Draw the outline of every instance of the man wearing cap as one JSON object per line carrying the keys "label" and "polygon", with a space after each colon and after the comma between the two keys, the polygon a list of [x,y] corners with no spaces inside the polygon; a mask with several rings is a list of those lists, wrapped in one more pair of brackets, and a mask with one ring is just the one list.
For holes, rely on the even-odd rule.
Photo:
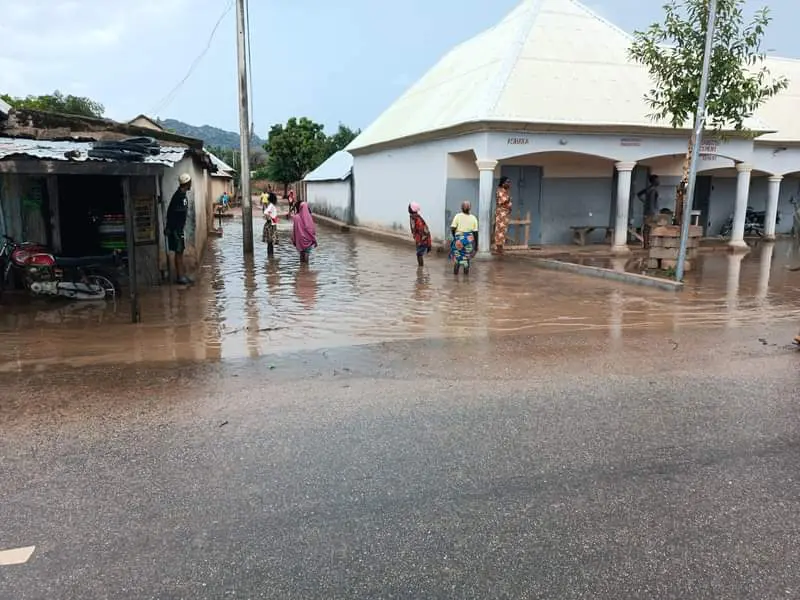
{"label": "man wearing cap", "polygon": [[168,250],[174,253],[175,258],[176,282],[182,285],[190,284],[191,280],[185,275],[183,257],[185,246],[184,230],[188,212],[188,202],[187,193],[191,188],[191,176],[185,173],[179,176],[179,186],[172,197],[167,210],[165,230],[166,241]]}

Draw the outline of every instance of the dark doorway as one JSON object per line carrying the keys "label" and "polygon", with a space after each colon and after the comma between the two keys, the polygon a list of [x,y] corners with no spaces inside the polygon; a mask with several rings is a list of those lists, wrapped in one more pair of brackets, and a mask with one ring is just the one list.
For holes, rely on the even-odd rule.
{"label": "dark doorway", "polygon": [[710,205],[710,199],[712,188],[712,176],[696,176],[695,187],[693,201],[693,210],[697,210],[701,211],[700,218],[700,224],[703,228],[704,235],[708,235],[708,230],[713,224],[708,221]]}
{"label": "dark doorway", "polygon": [[86,256],[110,254],[114,249],[125,249],[125,232],[124,205],[120,178],[112,176],[69,175],[58,177],[59,201],[59,212],[62,252],[65,256]]}

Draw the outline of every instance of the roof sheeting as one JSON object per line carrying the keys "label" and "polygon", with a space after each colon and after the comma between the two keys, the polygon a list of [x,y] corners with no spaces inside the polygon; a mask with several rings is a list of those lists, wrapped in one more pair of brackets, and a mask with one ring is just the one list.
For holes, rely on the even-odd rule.
{"label": "roof sheeting", "polygon": [[[484,122],[514,122],[559,125],[585,125],[635,127],[669,127],[667,123],[657,124],[648,116],[652,112],[643,97],[652,85],[647,69],[627,58],[632,36],[607,21],[576,0],[523,0],[520,5],[496,25],[453,49],[360,135],[347,149],[354,150],[469,123]],[[752,130],[771,130],[758,119],[751,119],[745,125]]]}
{"label": "roof sheeting", "polygon": [[230,166],[215,155],[207,150],[205,150],[206,153],[210,158],[217,170],[217,172],[211,175],[217,176],[231,177],[235,171],[233,167]]}
{"label": "roof sheeting", "polygon": [[303,181],[309,182],[318,181],[341,181],[346,179],[351,175],[353,166],[353,157],[348,151],[339,151],[332,155],[316,169],[307,175]]}
{"label": "roof sheeting", "polygon": [[10,105],[1,99],[0,100],[0,114],[7,115],[8,115],[12,108]]}
{"label": "roof sheeting", "polygon": [[[18,156],[38,159],[71,162],[97,161],[102,162],[115,162],[103,159],[89,158],[88,153],[93,147],[94,142],[62,141],[38,140],[31,139],[0,137],[0,160]],[[161,151],[159,155],[145,157],[142,162],[148,164],[159,164],[171,167],[186,156],[187,147],[161,146]],[[70,157],[65,156],[69,151]]]}

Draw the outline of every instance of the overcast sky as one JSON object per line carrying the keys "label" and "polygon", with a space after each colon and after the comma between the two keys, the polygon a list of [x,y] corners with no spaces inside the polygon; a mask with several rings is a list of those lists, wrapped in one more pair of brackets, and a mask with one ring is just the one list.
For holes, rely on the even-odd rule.
{"label": "overcast sky", "polygon": [[[59,89],[66,93],[88,96],[104,104],[110,118],[129,119],[140,113],[180,119],[195,125],[209,124],[238,131],[235,18],[233,9],[226,13],[208,51],[188,80],[173,95],[169,95],[207,44],[210,33],[232,0],[0,0],[0,90],[15,95],[40,94]],[[273,122],[284,122],[289,116],[307,116],[333,129],[339,122],[363,128],[454,45],[496,23],[517,4],[517,0],[339,0],[250,0],[255,131],[263,136]],[[644,27],[660,17],[662,0],[591,0],[586,4],[627,31]],[[800,58],[800,38],[797,34],[796,0],[770,0],[774,20],[767,37],[767,47],[779,55]],[[765,3],[750,0],[747,7],[754,9]]]}

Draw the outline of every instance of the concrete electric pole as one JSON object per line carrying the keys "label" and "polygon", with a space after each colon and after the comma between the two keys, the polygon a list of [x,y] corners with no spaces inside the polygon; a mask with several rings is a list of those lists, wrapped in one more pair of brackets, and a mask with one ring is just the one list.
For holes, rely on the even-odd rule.
{"label": "concrete electric pole", "polygon": [[687,185],[683,200],[684,204],[682,214],[681,233],[678,259],[676,269],[676,281],[682,281],[684,276],[689,231],[700,149],[706,116],[706,100],[710,68],[710,62],[713,49],[713,40],[715,33],[717,0],[709,0],[708,7],[708,19],[706,35],[706,39],[698,102],[696,111],[694,129],[694,144],[692,150]]}
{"label": "concrete electric pole", "polygon": [[242,196],[243,240],[243,251],[245,256],[254,254],[253,226],[253,217],[251,200],[250,169],[250,126],[247,65],[247,45],[246,38],[247,32],[245,10],[245,0],[236,0],[237,42],[240,115],[240,137],[241,143],[240,170],[240,188]]}

